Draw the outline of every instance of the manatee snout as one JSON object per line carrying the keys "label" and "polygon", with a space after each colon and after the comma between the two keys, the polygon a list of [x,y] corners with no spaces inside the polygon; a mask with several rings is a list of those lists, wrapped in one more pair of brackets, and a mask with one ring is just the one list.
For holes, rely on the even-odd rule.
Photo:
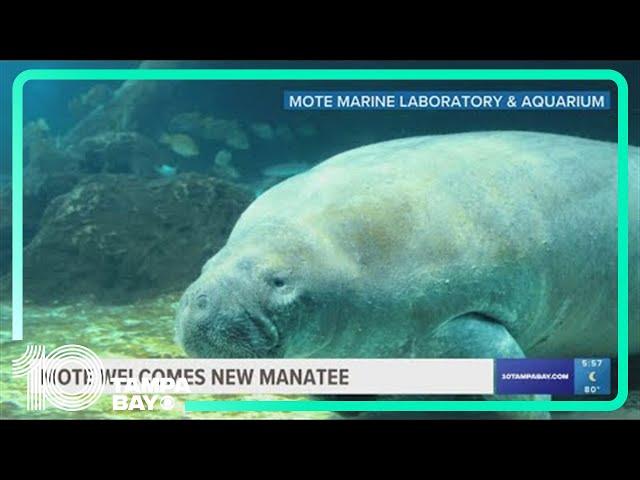
{"label": "manatee snout", "polygon": [[247,287],[239,282],[226,279],[210,279],[200,278],[189,287],[180,301],[176,319],[176,329],[177,339],[189,356],[201,358],[246,358],[275,356],[280,339],[276,326],[266,315],[258,302],[243,298],[241,292]]}

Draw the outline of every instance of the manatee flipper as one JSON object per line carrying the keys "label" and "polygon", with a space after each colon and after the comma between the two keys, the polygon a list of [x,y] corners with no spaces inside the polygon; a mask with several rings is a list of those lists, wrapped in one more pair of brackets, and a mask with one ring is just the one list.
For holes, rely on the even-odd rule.
{"label": "manatee flipper", "polygon": [[[450,320],[439,327],[420,349],[425,358],[525,358],[525,354],[517,342],[504,326],[481,314],[471,313]],[[540,400],[549,399],[548,395],[511,395],[507,396],[493,395],[483,397],[489,400]],[[499,416],[506,416],[510,418],[549,418],[548,412],[504,412]]]}
{"label": "manatee flipper", "polygon": [[[481,314],[470,313],[453,319],[441,325],[427,338],[422,342],[418,341],[414,353],[416,358],[525,358],[522,349],[504,326]],[[473,418],[487,417],[502,418],[549,419],[549,412],[425,412],[420,417]],[[548,399],[548,396],[538,395],[516,395],[502,396],[447,396],[392,396],[378,397],[378,399],[409,400],[474,400],[478,399],[497,400],[537,400]],[[358,416],[362,418],[382,417],[395,417],[403,418],[419,416],[412,412],[382,413],[364,412]]]}

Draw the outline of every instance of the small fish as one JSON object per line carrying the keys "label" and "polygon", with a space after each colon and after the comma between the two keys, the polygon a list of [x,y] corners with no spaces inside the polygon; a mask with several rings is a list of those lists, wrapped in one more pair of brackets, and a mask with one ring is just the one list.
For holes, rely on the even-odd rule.
{"label": "small fish", "polygon": [[267,123],[255,123],[250,126],[252,133],[259,138],[263,140],[273,140],[275,135],[273,128]]}
{"label": "small fish", "polygon": [[240,177],[239,173],[232,163],[232,153],[227,150],[220,150],[216,155],[214,159],[214,165],[212,169],[212,173],[221,177],[229,179],[236,179]]}
{"label": "small fish", "polygon": [[279,164],[268,167],[262,170],[263,175],[267,177],[285,178],[296,175],[305,171],[311,168],[310,164],[304,163],[282,163],[284,164]]}
{"label": "small fish", "polygon": [[314,125],[308,124],[302,124],[295,129],[295,131],[299,136],[306,137],[310,137],[314,136],[318,133],[317,129]]}
{"label": "small fish", "polygon": [[182,133],[192,133],[197,134],[201,130],[204,119],[200,112],[185,112],[174,116],[170,121],[169,126],[170,131]]}
{"label": "small fish", "polygon": [[176,153],[184,157],[190,157],[199,155],[200,151],[197,145],[191,137],[183,133],[169,134],[165,133],[160,138],[159,142],[167,145]]}
{"label": "small fish", "polygon": [[177,168],[164,164],[159,167],[155,166],[155,171],[162,176],[166,177],[170,177],[176,175],[177,171]]}
{"label": "small fish", "polygon": [[284,179],[273,177],[267,177],[253,185],[253,190],[256,198],[276,184],[280,183]]}
{"label": "small fish", "polygon": [[220,150],[216,155],[214,159],[215,166],[216,165],[222,167],[226,167],[230,165],[231,165],[232,158],[232,154],[230,151],[226,150]]}

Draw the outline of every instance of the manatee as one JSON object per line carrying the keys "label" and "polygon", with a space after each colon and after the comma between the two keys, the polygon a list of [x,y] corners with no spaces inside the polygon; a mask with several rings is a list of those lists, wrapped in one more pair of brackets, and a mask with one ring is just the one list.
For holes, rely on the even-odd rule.
{"label": "manatee", "polygon": [[[365,146],[336,155],[307,171],[278,184],[256,199],[240,217],[224,247],[204,265],[201,274],[182,296],[177,315],[177,338],[189,355],[199,357],[432,358],[476,357],[483,358],[615,356],[617,351],[617,144],[547,133],[495,131],[406,138]],[[638,266],[638,147],[629,147],[630,200],[630,265]],[[631,353],[640,352],[637,294],[630,295]],[[638,285],[638,268],[630,268],[630,285]]]}

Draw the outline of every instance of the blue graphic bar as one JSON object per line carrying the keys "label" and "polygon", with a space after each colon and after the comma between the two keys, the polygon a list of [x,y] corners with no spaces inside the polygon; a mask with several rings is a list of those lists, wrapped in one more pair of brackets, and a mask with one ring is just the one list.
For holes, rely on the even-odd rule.
{"label": "blue graphic bar", "polygon": [[317,111],[334,110],[340,111],[359,110],[524,110],[607,110],[611,108],[610,91],[284,91],[283,108],[287,110],[313,110]]}
{"label": "blue graphic bar", "polygon": [[574,360],[574,372],[575,378],[574,383],[575,389],[574,391],[575,395],[609,395],[611,392],[611,360],[607,358],[579,358]]}
{"label": "blue graphic bar", "polygon": [[573,373],[574,361],[570,359],[498,359],[495,364],[496,384],[495,390],[497,394],[540,394],[573,395],[574,391]]}
{"label": "blue graphic bar", "polygon": [[597,358],[579,358],[577,359],[496,359],[495,364],[495,393],[504,395],[527,394],[544,394],[568,396],[575,395],[609,395],[611,391],[611,359]]}

